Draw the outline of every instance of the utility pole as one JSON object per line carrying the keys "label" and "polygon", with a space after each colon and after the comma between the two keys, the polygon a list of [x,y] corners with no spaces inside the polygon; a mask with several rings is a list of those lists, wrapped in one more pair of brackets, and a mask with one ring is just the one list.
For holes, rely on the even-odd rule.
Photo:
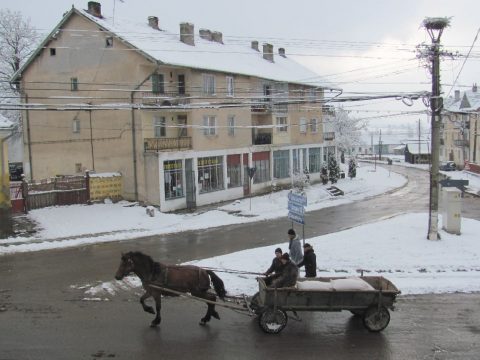
{"label": "utility pole", "polygon": [[421,129],[420,118],[418,121],[418,153],[420,157],[421,151]]}
{"label": "utility pole", "polygon": [[379,161],[383,160],[381,159],[382,153],[382,142],[381,138],[382,132],[380,128],[379,135]]}
{"label": "utility pole", "polygon": [[440,95],[440,39],[445,27],[449,26],[449,18],[427,18],[422,22],[430,37],[432,42],[429,53],[429,57],[432,63],[432,93],[430,98],[431,116],[431,160],[430,183],[429,219],[427,239],[431,240],[439,240],[438,225],[439,185],[439,160],[440,134],[439,129],[441,121],[441,113],[443,106],[443,99]]}

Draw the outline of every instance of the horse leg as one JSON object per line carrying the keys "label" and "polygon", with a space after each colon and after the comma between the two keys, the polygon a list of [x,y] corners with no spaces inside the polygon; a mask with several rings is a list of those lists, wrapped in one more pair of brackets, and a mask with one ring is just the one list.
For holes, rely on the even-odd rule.
{"label": "horse leg", "polygon": [[150,292],[148,291],[143,295],[141,296],[140,301],[141,304],[144,311],[153,314],[155,314],[154,308],[150,306],[145,303],[145,300],[152,296]]}
{"label": "horse leg", "polygon": [[161,295],[159,294],[154,296],[156,313],[156,317],[154,319],[151,323],[150,327],[155,327],[159,325],[161,321],[161,317],[160,313],[161,309]]}
{"label": "horse leg", "polygon": [[[206,315],[202,318],[201,319],[199,324],[201,325],[205,325],[206,323],[210,321],[212,316],[215,318],[220,319],[219,315],[215,310],[215,305],[213,304],[207,303],[207,311]],[[204,292],[200,292],[193,294],[192,292],[192,295],[212,301],[216,301],[216,296],[212,294],[210,294],[205,291]]]}

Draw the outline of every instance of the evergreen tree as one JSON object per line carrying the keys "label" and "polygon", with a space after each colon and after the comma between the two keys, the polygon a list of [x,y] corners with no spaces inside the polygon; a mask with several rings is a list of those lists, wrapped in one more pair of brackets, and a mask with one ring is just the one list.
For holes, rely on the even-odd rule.
{"label": "evergreen tree", "polygon": [[337,161],[334,154],[330,152],[328,160],[329,179],[331,182],[333,184],[337,182],[340,176],[340,169]]}
{"label": "evergreen tree", "polygon": [[356,177],[356,169],[357,165],[356,161],[354,157],[351,157],[349,161],[349,164],[348,175],[351,179]]}

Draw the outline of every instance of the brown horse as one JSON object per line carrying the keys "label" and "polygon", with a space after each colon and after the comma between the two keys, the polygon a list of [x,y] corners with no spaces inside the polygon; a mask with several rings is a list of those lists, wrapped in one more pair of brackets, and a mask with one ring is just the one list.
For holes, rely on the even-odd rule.
{"label": "brown horse", "polygon": [[[155,285],[184,293],[189,292],[194,296],[212,301],[216,301],[216,296],[208,291],[211,280],[216,293],[222,300],[226,294],[223,281],[215,274],[211,270],[206,270],[196,266],[167,265],[153,261],[151,257],[140,252],[130,252],[122,255],[120,265],[115,276],[116,280],[121,280],[127,275],[133,272],[139,277],[146,293],[139,299],[144,311],[155,314],[155,310],[144,302],[150,297],[154,297],[156,308],[156,316],[151,323],[152,328],[156,326],[161,322],[160,310],[161,308],[161,295],[175,296],[173,294],[152,287],[149,285]],[[219,314],[215,310],[215,305],[207,303],[208,309],[206,315],[200,321],[200,325],[204,325],[213,317],[220,320]]]}

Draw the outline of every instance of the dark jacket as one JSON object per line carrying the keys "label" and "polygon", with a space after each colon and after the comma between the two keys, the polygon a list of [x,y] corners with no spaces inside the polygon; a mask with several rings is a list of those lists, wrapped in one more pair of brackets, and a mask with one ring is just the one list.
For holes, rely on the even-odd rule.
{"label": "dark jacket", "polygon": [[316,256],[312,247],[308,248],[308,246],[305,251],[303,259],[298,265],[299,268],[303,266],[305,266],[306,275],[304,276],[309,277],[316,277]]}
{"label": "dark jacket", "polygon": [[290,287],[295,286],[299,273],[297,265],[291,261],[288,261],[284,266],[281,273],[277,275],[273,275],[273,279],[271,287],[275,287],[279,288],[284,287]]}
{"label": "dark jacket", "polygon": [[280,259],[276,257],[272,260],[272,263],[270,267],[266,272],[265,274],[268,275],[274,273],[276,274],[281,272],[283,265]]}

